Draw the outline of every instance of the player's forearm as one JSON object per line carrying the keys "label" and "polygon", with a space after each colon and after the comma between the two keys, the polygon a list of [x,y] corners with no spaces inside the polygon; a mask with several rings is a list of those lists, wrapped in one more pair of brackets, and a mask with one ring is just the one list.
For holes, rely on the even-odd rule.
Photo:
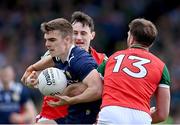
{"label": "player's forearm", "polygon": [[101,98],[102,92],[102,81],[99,75],[99,74],[96,69],[92,70],[88,75],[89,76],[86,76],[82,82],[83,84],[87,85],[87,89],[85,89],[85,90],[82,94],[72,97],[73,101],[72,100],[73,104],[82,103],[88,102],[95,101]]}
{"label": "player's forearm", "polygon": [[40,60],[32,65],[31,66],[36,70],[34,71],[38,71],[43,70],[47,68],[55,66],[54,65],[54,63],[51,56],[48,56]]}
{"label": "player's forearm", "polygon": [[162,121],[166,120],[167,117],[169,117],[164,114],[157,111],[155,111],[155,112],[151,114],[152,119],[152,123],[155,124],[155,123],[164,122]]}
{"label": "player's forearm", "polygon": [[102,96],[102,89],[100,88],[98,89],[94,87],[95,88],[88,88],[81,94],[77,96],[74,96],[73,99],[72,104],[83,103],[95,101],[101,98]]}
{"label": "player's forearm", "polygon": [[155,113],[154,111],[151,115],[152,119],[152,123],[156,123],[164,121],[168,117],[169,113],[170,103],[170,92],[169,88],[159,87],[158,87],[155,95],[156,99],[156,108]]}
{"label": "player's forearm", "polygon": [[86,85],[81,82],[79,83],[75,83],[70,85],[64,90],[63,95],[66,95],[71,97],[79,95],[83,92],[84,92],[84,91],[87,87],[87,85]]}

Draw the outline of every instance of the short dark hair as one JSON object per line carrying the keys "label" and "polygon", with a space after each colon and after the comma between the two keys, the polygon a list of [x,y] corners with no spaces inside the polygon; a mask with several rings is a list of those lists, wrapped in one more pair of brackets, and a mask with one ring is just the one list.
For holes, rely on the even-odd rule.
{"label": "short dark hair", "polygon": [[131,34],[135,39],[137,42],[141,44],[146,46],[150,46],[155,40],[157,36],[158,32],[156,27],[151,21],[141,18],[137,18],[139,19],[135,19],[130,22],[129,26],[129,30]]}
{"label": "short dark hair", "polygon": [[72,14],[71,19],[71,24],[78,22],[82,23],[84,27],[86,25],[90,27],[92,33],[93,30],[94,32],[94,23],[92,18],[86,14],[80,11],[76,11]]}
{"label": "short dark hair", "polygon": [[62,34],[62,36],[63,38],[69,35],[72,36],[73,32],[73,29],[70,23],[70,22],[63,18],[59,18],[52,20],[48,22],[45,22],[41,24],[41,29],[43,33],[44,33],[55,30],[59,30]]}

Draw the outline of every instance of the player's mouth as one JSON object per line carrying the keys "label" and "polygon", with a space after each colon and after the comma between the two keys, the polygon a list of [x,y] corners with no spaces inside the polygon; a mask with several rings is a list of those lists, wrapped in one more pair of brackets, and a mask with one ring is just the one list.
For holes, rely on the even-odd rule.
{"label": "player's mouth", "polygon": [[78,45],[84,44],[84,42],[82,41],[75,41],[75,44]]}

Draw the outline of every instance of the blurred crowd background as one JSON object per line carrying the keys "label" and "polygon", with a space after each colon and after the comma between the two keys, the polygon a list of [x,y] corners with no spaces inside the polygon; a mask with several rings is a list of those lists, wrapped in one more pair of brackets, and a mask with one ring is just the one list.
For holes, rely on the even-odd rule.
{"label": "blurred crowd background", "polygon": [[[79,10],[84,12],[91,16],[95,22],[96,39],[92,42],[92,46],[100,52],[105,52],[109,56],[116,51],[126,48],[126,43],[128,27],[128,23],[134,18],[141,17],[148,19],[155,23],[158,28],[159,36],[151,50],[154,54],[161,58],[167,65],[172,79],[171,94],[172,94],[170,118],[169,123],[180,123],[180,52],[180,3],[178,0],[174,1],[166,0],[1,0],[0,3],[0,65],[7,63],[12,65],[16,69],[17,81],[19,81],[26,68],[31,64],[37,61],[46,50],[44,43],[42,34],[40,30],[40,24],[45,21],[60,17],[63,17],[69,20],[73,12]],[[31,95],[38,110],[41,103],[42,95],[37,91],[31,89]]]}

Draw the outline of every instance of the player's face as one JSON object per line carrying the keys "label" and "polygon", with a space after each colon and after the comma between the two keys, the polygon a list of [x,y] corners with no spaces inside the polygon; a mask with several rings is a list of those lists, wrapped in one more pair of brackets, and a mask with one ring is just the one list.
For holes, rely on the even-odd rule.
{"label": "player's face", "polygon": [[75,43],[75,45],[76,45],[86,50],[87,51],[89,50],[90,42],[94,37],[95,36],[95,32],[91,32],[90,27],[86,25],[83,26],[82,23],[78,22],[76,22],[72,24],[74,34],[73,32],[73,39]]}
{"label": "player's face", "polygon": [[14,72],[13,68],[9,66],[7,67],[5,67],[5,68],[1,70],[1,81],[2,79],[3,83],[7,83],[13,81],[15,76],[13,75],[15,75]]}
{"label": "player's face", "polygon": [[51,56],[54,57],[60,57],[61,59],[61,55],[62,57],[65,53],[66,55],[67,47],[67,43],[65,39],[67,37],[63,38],[62,37],[60,31],[56,30],[52,30],[54,31],[50,31],[44,34],[45,44],[50,53]]}

